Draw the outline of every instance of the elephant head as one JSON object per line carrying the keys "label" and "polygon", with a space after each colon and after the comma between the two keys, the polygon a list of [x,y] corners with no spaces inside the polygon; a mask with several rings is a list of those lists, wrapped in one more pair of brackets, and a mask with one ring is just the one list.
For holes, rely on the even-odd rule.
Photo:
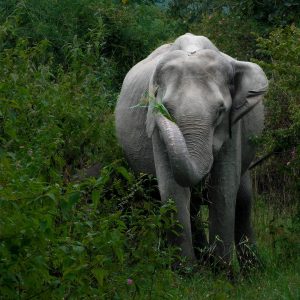
{"label": "elephant head", "polygon": [[[267,78],[261,68],[253,63],[238,61],[214,49],[202,49],[192,52],[177,50],[168,53],[158,64],[152,76],[149,88],[150,99],[154,99],[152,105],[150,104],[148,110],[146,124],[148,137],[151,137],[155,128],[159,131],[160,136],[166,147],[170,163],[175,180],[182,186],[191,186],[199,182],[210,171],[215,157],[225,141],[230,138],[231,127],[236,123],[262,100],[262,95],[266,92],[268,84]],[[155,111],[155,104],[163,104],[172,116],[172,120],[164,115]]]}

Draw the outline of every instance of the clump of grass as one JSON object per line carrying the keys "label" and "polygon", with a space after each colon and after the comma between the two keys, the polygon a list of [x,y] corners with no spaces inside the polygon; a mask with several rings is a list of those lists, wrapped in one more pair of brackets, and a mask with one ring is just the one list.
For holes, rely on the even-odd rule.
{"label": "clump of grass", "polygon": [[164,105],[163,103],[155,103],[153,106],[153,111],[156,113],[160,113],[165,117],[170,120],[170,121],[175,122],[175,120],[173,116],[172,116]]}
{"label": "clump of grass", "polygon": [[144,97],[143,97],[141,101],[136,105],[131,107],[132,108],[146,108],[150,107],[154,113],[159,113],[171,121],[175,123],[175,119],[170,113],[163,103],[161,102],[163,101],[157,102],[155,98],[155,97],[149,95]]}

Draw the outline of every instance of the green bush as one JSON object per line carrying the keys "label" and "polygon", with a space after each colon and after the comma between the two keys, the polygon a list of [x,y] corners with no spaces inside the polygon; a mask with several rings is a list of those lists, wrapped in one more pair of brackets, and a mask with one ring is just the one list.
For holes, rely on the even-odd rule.
{"label": "green bush", "polygon": [[131,1],[126,5],[118,6],[114,6],[107,10],[104,17],[105,23],[109,33],[106,40],[106,48],[105,52],[112,56],[116,60],[120,76],[119,80],[122,80],[131,67],[146,57],[155,49],[162,44],[163,44],[174,39],[179,35],[185,33],[180,23],[173,19],[166,16],[158,7],[149,5],[137,5]]}
{"label": "green bush", "polygon": [[32,45],[42,40],[49,40],[50,49],[55,55],[56,60],[61,63],[68,64],[69,49],[76,39],[79,44],[87,44],[92,34],[94,46],[97,43],[100,48],[104,41],[105,32],[101,14],[96,14],[92,5],[95,1],[87,0],[69,0],[57,1],[53,0],[49,1],[43,0],[39,1],[35,0],[8,0],[1,4],[2,41],[1,45],[1,49],[14,47],[19,38],[25,38]]}
{"label": "green bush", "polygon": [[274,25],[276,26],[281,25],[281,26],[290,24],[295,23],[299,25],[300,7],[299,2],[296,0],[269,1],[267,0],[260,1],[256,0],[248,0],[238,1],[234,0],[230,1],[233,8],[248,18],[253,18],[265,24]]}
{"label": "green bush", "polygon": [[72,60],[81,56],[85,56],[87,51],[92,51],[91,56],[99,64],[104,57],[113,59],[118,67],[117,80],[119,85],[129,68],[148,55],[153,50],[168,39],[178,36],[182,31],[178,22],[169,18],[156,6],[143,4],[137,4],[130,1],[126,4],[118,3],[108,0],[101,1],[93,0],[65,0],[61,1],[51,0],[10,0],[0,5],[0,9],[3,13],[0,17],[1,26],[0,43],[0,50],[16,46],[19,38],[26,39],[31,47],[42,40],[47,40],[49,44],[48,52],[53,55],[55,64],[60,64],[65,68],[72,64]]}
{"label": "green bush", "polygon": [[[5,50],[0,55],[0,59],[2,67],[0,71],[0,91],[2,102],[0,110],[1,122],[0,126],[1,134],[2,158],[14,169],[17,162],[20,172],[24,171],[29,177],[41,176],[41,180],[50,180],[54,177],[61,177],[68,166],[72,168],[79,167],[94,160],[102,161],[112,159],[112,151],[108,146],[114,139],[111,110],[116,100],[116,94],[112,91],[106,90],[115,71],[107,60],[99,61],[97,66],[89,65],[89,57],[86,53],[82,58],[72,58],[73,72],[63,72],[61,68],[56,70],[56,76],[52,72],[53,64],[51,56],[47,58],[48,41],[44,40],[33,47],[28,47],[26,39],[19,39],[15,48]],[[6,182],[12,179],[2,173]]]}
{"label": "green bush", "polygon": [[[0,71],[0,91],[3,104],[0,109],[0,121],[1,143],[3,147],[2,158],[10,169],[14,171],[14,164],[18,162],[20,172],[24,172],[29,176],[41,176],[42,180],[60,180],[68,178],[77,168],[82,168],[94,162],[108,163],[117,158],[119,153],[114,134],[112,113],[121,81],[130,67],[145,56],[176,29],[176,21],[168,22],[168,18],[156,7],[147,5],[129,5],[115,4],[110,1],[79,0],[75,1],[39,1],[31,0],[21,1],[11,0],[0,5],[2,11],[0,31],[0,59],[2,67]],[[4,175],[6,182],[12,178]]]}
{"label": "green bush", "polygon": [[[57,299],[69,294],[73,297],[100,297],[110,298],[127,294],[129,288],[135,292],[139,285],[152,286],[148,281],[158,273],[167,275],[176,253],[174,249],[165,246],[165,231],[170,229],[176,223],[170,216],[176,214],[173,203],[167,203],[161,207],[144,188],[149,180],[146,176],[136,179],[119,163],[115,163],[103,169],[98,179],[90,179],[80,183],[73,183],[66,186],[57,183],[52,185],[41,182],[31,182],[31,195],[24,197],[18,192],[1,191],[0,209],[1,213],[0,251],[1,259],[0,293],[2,297],[13,298],[17,297],[22,298],[39,297]],[[133,287],[128,287],[125,281],[129,278],[133,279],[135,283]],[[18,188],[16,183],[11,184]],[[111,197],[114,192],[116,197]]]}
{"label": "green bush", "polygon": [[275,155],[262,170],[260,184],[264,190],[269,188],[282,191],[281,180],[285,181],[284,193],[287,197],[286,201],[298,201],[300,194],[299,176],[300,162],[299,154],[300,150],[300,107],[299,96],[300,90],[298,82],[300,77],[300,71],[299,67],[300,59],[300,49],[299,44],[300,32],[299,28],[292,26],[276,29],[270,33],[269,38],[258,38],[258,54],[263,56],[264,60],[257,61],[265,70],[270,80],[270,88],[265,100],[266,110],[267,114],[265,123],[266,127],[261,143],[264,144],[264,153],[275,152]]}
{"label": "green bush", "polygon": [[205,0],[174,0],[170,1],[168,10],[169,14],[176,18],[178,18],[188,23],[197,23],[201,22],[203,14],[221,13],[224,16],[238,15],[246,21],[250,19],[255,20],[266,26],[276,26],[281,25],[281,26],[295,23],[299,25],[300,17],[300,6],[297,0],[270,1],[266,0],[261,1],[255,0],[244,0],[240,1],[234,0],[215,0],[211,1]]}
{"label": "green bush", "polygon": [[221,13],[216,12],[209,14],[203,14],[201,21],[190,25],[190,29],[194,34],[206,36],[222,51],[231,56],[240,60],[249,60],[255,56],[256,42],[256,36],[260,34],[263,30],[263,29],[256,21],[251,19],[247,20],[242,19],[239,15],[233,14],[227,16]]}

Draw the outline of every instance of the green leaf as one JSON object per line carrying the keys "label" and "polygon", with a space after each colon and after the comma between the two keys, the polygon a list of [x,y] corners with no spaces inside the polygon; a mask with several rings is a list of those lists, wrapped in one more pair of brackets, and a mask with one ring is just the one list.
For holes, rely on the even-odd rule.
{"label": "green leaf", "polygon": [[70,206],[75,206],[73,205],[77,204],[80,199],[81,194],[79,193],[81,192],[76,192],[72,193],[69,197],[69,200]]}
{"label": "green leaf", "polygon": [[56,196],[52,193],[48,193],[45,195],[51,199],[51,200],[55,201],[56,200]]}
{"label": "green leaf", "polygon": [[132,182],[134,178],[133,179],[133,175],[129,172],[124,167],[120,166],[121,167],[117,167],[116,170],[119,174],[120,174],[130,183]]}
{"label": "green leaf", "polygon": [[95,209],[96,209],[99,203],[101,193],[100,190],[96,189],[98,190],[93,190],[92,193],[92,195],[91,195],[94,208]]}
{"label": "green leaf", "polygon": [[175,122],[175,120],[171,115],[167,109],[164,105],[163,103],[155,103],[153,106],[153,111],[157,113],[160,113],[168,119],[173,122]]}
{"label": "green leaf", "polygon": [[98,283],[102,288],[103,286],[104,280],[107,276],[108,275],[108,271],[107,271],[103,269],[96,268],[92,270],[92,272],[96,279]]}
{"label": "green leaf", "polygon": [[72,247],[74,252],[80,254],[84,252],[85,250],[86,249],[82,246],[78,245],[73,245]]}

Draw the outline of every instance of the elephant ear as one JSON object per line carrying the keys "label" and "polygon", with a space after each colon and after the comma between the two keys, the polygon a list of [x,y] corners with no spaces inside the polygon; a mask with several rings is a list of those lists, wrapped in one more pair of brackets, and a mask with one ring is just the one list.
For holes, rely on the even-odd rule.
{"label": "elephant ear", "polygon": [[161,57],[158,61],[156,65],[150,80],[148,90],[148,109],[146,121],[146,131],[149,138],[152,136],[155,126],[155,114],[154,109],[156,104],[160,102],[161,103],[162,101],[162,97],[159,97],[159,75],[163,66],[168,62],[178,57],[180,57],[188,54],[184,51],[180,50],[173,50],[172,52],[166,53],[166,55]]}
{"label": "elephant ear", "polygon": [[232,93],[232,100],[233,98],[231,113],[231,124],[234,124],[241,118],[258,104],[262,99],[268,88],[268,81],[265,74],[261,68],[256,64],[248,62],[234,61],[234,85]]}
{"label": "elephant ear", "polygon": [[147,94],[148,100],[148,110],[146,120],[146,129],[147,135],[150,139],[152,135],[155,127],[155,120],[154,107],[157,100],[156,99],[158,89],[158,85],[156,81],[156,73],[155,71],[150,80],[148,91],[148,96]]}

